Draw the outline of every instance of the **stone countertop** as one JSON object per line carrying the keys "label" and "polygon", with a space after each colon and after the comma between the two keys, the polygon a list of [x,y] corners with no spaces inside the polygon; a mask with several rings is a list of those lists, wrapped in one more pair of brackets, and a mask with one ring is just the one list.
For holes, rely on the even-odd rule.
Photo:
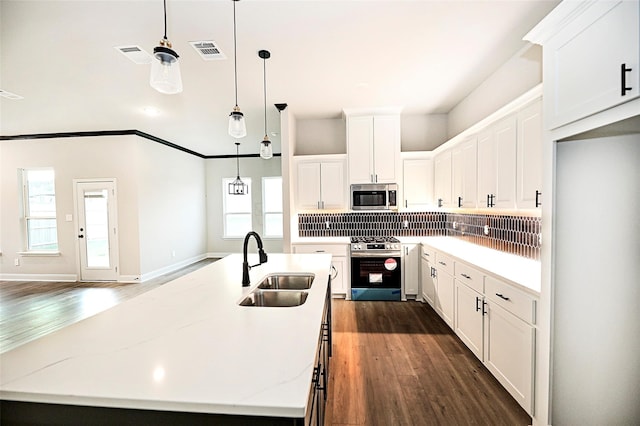
{"label": "stone countertop", "polygon": [[451,237],[413,237],[411,242],[420,242],[434,249],[445,253],[457,259],[468,263],[484,271],[501,278],[538,297],[541,289],[541,265],[538,261],[507,253],[481,246]]}
{"label": "stone countertop", "polygon": [[[269,254],[268,262],[250,270],[251,287],[241,287],[242,257],[236,253],[103,312],[0,355],[0,398],[8,400],[93,406],[266,416],[304,417],[309,393],[325,301],[331,258],[330,254]],[[314,272],[315,279],[305,303],[297,307],[242,307],[237,304],[267,273],[286,272]],[[257,263],[257,254],[249,254],[249,263]]]}

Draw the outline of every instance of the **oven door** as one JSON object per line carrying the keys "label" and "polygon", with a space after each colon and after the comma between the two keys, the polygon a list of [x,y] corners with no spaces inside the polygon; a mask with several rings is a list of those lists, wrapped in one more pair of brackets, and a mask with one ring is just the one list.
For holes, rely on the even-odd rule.
{"label": "oven door", "polygon": [[397,289],[401,289],[401,259],[400,255],[391,255],[387,256],[378,254],[374,256],[370,255],[351,255],[351,288],[374,288]]}

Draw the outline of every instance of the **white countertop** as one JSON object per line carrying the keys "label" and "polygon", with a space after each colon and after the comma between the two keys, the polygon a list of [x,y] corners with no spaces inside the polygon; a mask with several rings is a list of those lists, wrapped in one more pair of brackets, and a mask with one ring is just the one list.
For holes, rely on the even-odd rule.
{"label": "white countertop", "polygon": [[[242,255],[232,255],[84,320],[0,355],[0,398],[11,400],[97,406],[267,416],[304,417],[321,325],[331,258],[330,254],[269,254],[268,262],[251,270],[251,288],[241,286]],[[297,307],[242,307],[237,304],[268,272],[313,272],[316,276],[305,303]],[[249,263],[256,262],[257,254],[249,254]]]}
{"label": "white countertop", "polygon": [[[452,237],[412,237],[412,242],[417,242],[416,238],[422,243],[485,271],[504,279],[530,293],[539,296],[541,288],[541,265],[538,261],[507,253],[474,244]],[[400,240],[405,242],[404,237]]]}
{"label": "white countertop", "polygon": [[350,237],[297,237],[292,239],[291,243],[294,244],[350,244]]}

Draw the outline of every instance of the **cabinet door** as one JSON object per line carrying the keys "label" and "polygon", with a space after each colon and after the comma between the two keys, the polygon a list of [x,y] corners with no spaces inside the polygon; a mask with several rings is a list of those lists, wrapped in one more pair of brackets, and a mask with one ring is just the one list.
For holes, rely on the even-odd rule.
{"label": "cabinet door", "polygon": [[435,178],[434,187],[436,205],[439,207],[451,206],[452,190],[452,155],[451,151],[446,151],[435,157],[434,166],[434,174]]}
{"label": "cabinet door", "polygon": [[478,135],[477,147],[478,163],[478,207],[483,208],[487,208],[492,207],[493,201],[492,197],[496,192],[496,151],[495,142],[493,136],[493,129],[490,128],[485,130]]}
{"label": "cabinet door", "polygon": [[320,177],[321,175],[321,205],[323,209],[345,209],[346,207],[345,195],[346,187],[344,180],[344,167],[342,162],[328,162],[321,164]]}
{"label": "cabinet door", "polygon": [[404,205],[405,209],[414,210],[421,210],[432,206],[433,200],[433,163],[431,159],[405,159],[403,162],[403,185]]}
{"label": "cabinet door", "polygon": [[320,175],[320,162],[299,162],[297,166],[297,179],[296,204],[298,208],[302,210],[319,209],[321,200],[320,195],[321,184]]}
{"label": "cabinet door", "polygon": [[444,272],[440,269],[437,269],[436,274],[437,279],[436,290],[436,310],[448,325],[452,328],[454,327],[454,280],[453,276]]}
{"label": "cabinet door", "polygon": [[472,208],[476,207],[477,191],[477,141],[476,137],[472,137],[454,148],[452,154],[452,175],[453,207]]}
{"label": "cabinet door", "polygon": [[516,121],[516,116],[512,115],[496,123],[494,130],[494,136],[496,151],[496,185],[495,208],[515,208],[516,186],[516,144],[517,140]]}
{"label": "cabinet door", "polygon": [[374,148],[373,150],[374,156],[372,172],[374,176],[374,182],[379,183],[397,183],[400,179],[398,167],[399,167],[400,143],[400,120],[399,116],[375,116],[373,123],[374,134],[373,141]]}
{"label": "cabinet door", "polygon": [[[596,2],[554,36],[544,48],[545,74],[542,78],[545,82],[545,93],[550,94],[547,104],[550,114],[547,118],[550,128],[555,128],[635,98],[639,96],[639,65],[640,45],[639,2],[635,0]],[[631,90],[623,90],[623,75],[625,80],[624,85]],[[629,71],[623,71],[623,67],[629,68]]]}
{"label": "cabinet door", "polygon": [[456,279],[455,282],[455,332],[471,351],[482,361],[483,359],[483,327],[484,299],[482,295]]}
{"label": "cabinet door", "polygon": [[419,285],[420,277],[419,272],[420,250],[419,245],[415,244],[403,244],[402,251],[403,249],[402,267],[403,271],[402,276],[404,292],[404,296],[414,297],[419,294]]}
{"label": "cabinet door", "polygon": [[335,257],[335,255],[332,259],[332,295],[346,295],[348,292],[348,288],[347,263],[345,257]]}
{"label": "cabinet door", "polygon": [[532,209],[540,206],[540,195],[542,184],[542,103],[540,100],[524,109],[518,114],[517,125],[518,132],[517,143],[517,185],[516,192],[517,200],[516,202],[518,209]]}
{"label": "cabinet door", "polygon": [[486,366],[505,388],[528,413],[532,415],[533,401],[534,344],[535,328],[515,316],[499,306],[490,301],[486,304],[485,329],[484,360]]}
{"label": "cabinet door", "polygon": [[350,184],[365,183],[369,183],[373,182],[373,175],[372,171],[373,167],[373,116],[362,116],[360,117],[349,117],[347,123],[347,132],[349,172],[349,180]]}
{"label": "cabinet door", "polygon": [[421,259],[421,266],[420,270],[421,274],[421,288],[423,300],[427,301],[431,306],[435,308],[435,293],[436,291],[435,284],[431,262],[423,257]]}

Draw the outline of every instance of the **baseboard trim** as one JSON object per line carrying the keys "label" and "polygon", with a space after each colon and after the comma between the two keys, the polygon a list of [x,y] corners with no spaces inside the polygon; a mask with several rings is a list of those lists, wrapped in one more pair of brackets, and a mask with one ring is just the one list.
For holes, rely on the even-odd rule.
{"label": "baseboard trim", "polygon": [[0,274],[0,280],[5,281],[21,281],[44,282],[77,282],[79,277],[75,274]]}
{"label": "baseboard trim", "polygon": [[139,280],[133,282],[144,282],[175,271],[182,268],[190,265],[204,259],[208,257],[207,255],[201,254],[170,265],[164,267],[141,275]]}

